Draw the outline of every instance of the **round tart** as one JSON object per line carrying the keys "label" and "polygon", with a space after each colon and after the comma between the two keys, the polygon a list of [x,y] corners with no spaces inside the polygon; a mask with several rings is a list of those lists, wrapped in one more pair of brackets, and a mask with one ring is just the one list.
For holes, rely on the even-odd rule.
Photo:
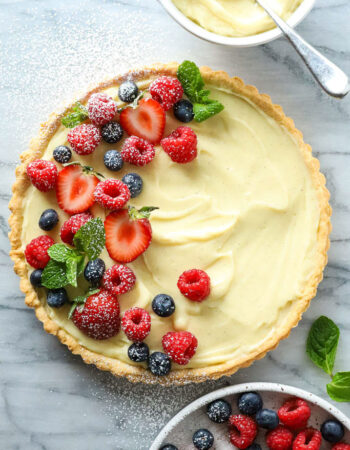
{"label": "round tart", "polygon": [[[81,105],[87,105],[91,120],[83,116],[84,125],[67,141],[67,135],[73,131],[60,123],[72,109],[72,105],[60,114],[53,114],[21,157],[22,163],[17,169],[11,202],[11,254],[28,306],[32,306],[47,332],[55,335],[86,362],[132,381],[171,383],[198,382],[231,374],[261,358],[290,333],[316,293],[327,259],[331,210],[324,177],[319,170],[319,163],[289,117],[264,94],[259,94],[255,87],[245,85],[241,79],[203,67],[200,71],[211,99],[221,103],[224,109],[206,120],[183,123],[175,119],[170,98],[177,100],[182,96],[176,83],[167,90],[159,81],[149,89],[152,82],[163,76],[176,78],[178,65],[174,63],[134,71],[101,84],[80,99]],[[82,274],[78,279],[78,287],[66,287],[68,300],[58,292],[48,297],[46,288],[35,288],[30,281],[32,257],[40,259],[35,251],[28,257],[28,244],[40,235],[50,235],[42,245],[73,243],[74,259],[84,245],[72,239],[76,230],[68,220],[85,194],[68,201],[66,172],[73,176],[81,166],[64,166],[53,158],[53,150],[60,146],[70,146],[76,148],[70,161],[93,167],[98,177],[90,173],[87,185],[99,183],[94,197],[76,227],[104,222],[108,250],[104,247],[92,257],[103,259],[84,277],[90,280],[106,267],[102,294],[96,286],[86,294],[89,285]],[[152,115],[166,118],[165,129],[148,127],[149,114],[145,120],[150,133],[135,161],[135,137],[129,138],[125,129],[122,140],[116,124],[112,130],[102,124],[106,119],[125,124],[127,129],[140,123],[152,94]],[[134,232],[152,237],[136,259],[130,247],[123,246],[114,227],[127,218],[134,213],[133,223],[147,222]],[[28,176],[28,165],[38,159],[54,162],[59,172],[55,187],[47,192],[35,188]],[[184,154],[172,147],[173,131],[186,126],[184,149],[191,141],[191,151]],[[40,217],[46,209],[55,209],[59,220],[49,232],[38,227]],[[135,82],[144,94],[144,99],[137,98],[131,83],[120,95],[134,102],[134,109],[121,102],[118,96],[118,87],[127,80]],[[126,192],[121,181],[127,173],[137,173],[143,181],[142,192],[137,182]],[[139,218],[137,210],[145,206],[157,207],[148,218]],[[103,100],[87,101],[96,92],[106,93],[102,114],[97,107]],[[83,132],[90,138],[89,155],[78,142]],[[104,305],[106,314],[92,315],[97,301]],[[121,150],[124,163],[117,159],[108,150]],[[93,316],[93,324],[84,322],[84,312]],[[147,352],[142,341],[147,344],[152,357],[146,365]],[[70,158],[67,149],[60,154],[63,162]],[[78,256],[78,266],[87,263],[83,256]],[[117,290],[108,290],[117,278]],[[161,103],[167,111],[163,114],[158,108]],[[104,195],[110,193],[106,204]],[[103,320],[110,320],[107,328]],[[122,321],[118,321],[119,308]]]}

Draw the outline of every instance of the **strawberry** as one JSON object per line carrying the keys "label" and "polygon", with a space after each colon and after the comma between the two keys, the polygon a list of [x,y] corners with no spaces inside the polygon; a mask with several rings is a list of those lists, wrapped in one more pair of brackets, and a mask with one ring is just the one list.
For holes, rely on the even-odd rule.
{"label": "strawberry", "polygon": [[120,123],[123,129],[131,136],[133,135],[144,139],[153,144],[158,144],[160,141],[163,135],[165,124],[165,113],[161,105],[156,101],[152,99],[142,99],[136,108],[127,107],[120,113]]}
{"label": "strawberry", "polygon": [[152,236],[152,230],[151,225],[148,219],[152,211],[158,208],[150,207],[144,207],[139,210],[130,206],[128,210],[124,209],[110,213],[106,218],[104,223],[106,235],[106,248],[111,258],[116,261],[122,263],[127,263],[133,261],[147,249],[150,244]]}
{"label": "strawberry", "polygon": [[91,174],[87,174],[83,167],[76,165],[70,165],[61,170],[58,175],[56,190],[57,201],[60,208],[69,214],[75,214],[83,212],[89,209],[94,204],[94,191],[99,181],[95,175]]}

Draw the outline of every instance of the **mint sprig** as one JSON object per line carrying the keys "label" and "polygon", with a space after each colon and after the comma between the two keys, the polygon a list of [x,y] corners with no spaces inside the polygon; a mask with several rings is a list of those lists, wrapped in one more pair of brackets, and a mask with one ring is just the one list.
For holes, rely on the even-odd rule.
{"label": "mint sprig", "polygon": [[339,328],[337,326],[332,320],[325,316],[320,316],[312,325],[307,339],[306,348],[306,352],[314,364],[316,365],[326,372],[331,378],[331,382],[327,384],[327,394],[334,400],[340,402],[350,402],[350,372],[339,372],[333,375],[333,371],[335,360],[340,334]]}
{"label": "mint sprig", "polygon": [[77,103],[73,106],[72,111],[61,119],[61,123],[67,128],[73,128],[78,125],[85,121],[88,117],[88,109],[79,102],[75,102]]}
{"label": "mint sprig", "polygon": [[204,82],[199,69],[194,62],[188,61],[184,61],[179,67],[177,73],[177,77],[181,84],[186,95],[193,104],[194,120],[201,122],[222,111],[224,107],[219,101],[209,98],[210,92],[209,90],[204,89]]}
{"label": "mint sprig", "polygon": [[70,285],[77,287],[77,280],[84,270],[86,257],[90,260],[95,259],[99,256],[105,244],[105,231],[103,222],[100,218],[96,218],[89,221],[81,227],[75,235],[73,241],[76,248],[72,248],[62,244],[55,244],[48,249],[48,253],[51,259],[45,268],[42,275],[42,285],[50,289],[56,289]]}

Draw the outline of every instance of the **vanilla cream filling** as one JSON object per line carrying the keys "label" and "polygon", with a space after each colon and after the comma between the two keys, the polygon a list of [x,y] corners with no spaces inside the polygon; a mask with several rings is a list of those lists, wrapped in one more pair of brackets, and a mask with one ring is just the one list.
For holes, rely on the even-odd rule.
{"label": "vanilla cream filling", "polygon": [[[193,121],[190,125],[198,136],[198,156],[193,162],[183,165],[174,163],[161,148],[157,147],[156,158],[148,165],[141,168],[125,164],[123,170],[117,173],[109,172],[103,165],[103,154],[108,149],[121,147],[122,143],[115,145],[101,143],[93,154],[85,157],[73,156],[108,176],[121,178],[127,172],[136,171],[143,177],[144,189],[140,196],[129,202],[136,206],[159,206],[151,218],[153,238],[149,249],[130,265],[137,277],[135,288],[130,292],[119,297],[122,312],[135,305],[148,309],[152,317],[152,330],[146,340],[152,351],[161,350],[161,339],[166,332],[174,330],[188,330],[196,336],[199,343],[197,352],[186,368],[204,367],[233,360],[255,352],[287,324],[288,318],[317,264],[317,232],[320,215],[319,205],[309,172],[297,143],[291,134],[247,99],[218,88],[210,87],[213,96],[225,105],[224,111],[200,124]],[[46,306],[49,316],[87,348],[98,353],[132,364],[127,355],[127,349],[130,344],[122,331],[113,338],[103,341],[96,341],[81,333],[67,317],[69,305],[57,310]],[[60,223],[50,234],[58,241],[60,228],[67,215],[58,209],[54,192],[44,194],[30,186],[23,200],[24,210],[22,241],[24,246],[32,239],[43,233],[37,225],[43,209],[54,208],[60,213]],[[183,271],[192,268],[201,268],[211,276],[211,294],[203,303],[192,302],[181,295],[176,285],[178,277]],[[169,293],[176,302],[176,312],[170,318],[160,318],[151,311],[151,300],[158,293]],[[68,130],[61,125],[50,141],[42,158],[51,160],[54,147],[65,144]],[[168,113],[166,135],[180,124]],[[93,214],[105,217],[108,212],[95,205],[92,209]],[[102,256],[108,268],[114,263],[104,249]],[[106,92],[116,97],[117,88],[109,88]],[[39,297],[45,305],[45,293],[42,289]],[[71,299],[78,291],[69,289]],[[87,287],[81,279],[81,288]]]}
{"label": "vanilla cream filling", "polygon": [[[269,30],[275,27],[274,23],[264,10],[257,4],[255,0],[172,0],[176,7],[186,16],[190,19],[209,31],[222,35],[233,37],[240,37],[258,34]],[[282,19],[287,20],[301,3],[303,0],[267,0],[267,2]]]}

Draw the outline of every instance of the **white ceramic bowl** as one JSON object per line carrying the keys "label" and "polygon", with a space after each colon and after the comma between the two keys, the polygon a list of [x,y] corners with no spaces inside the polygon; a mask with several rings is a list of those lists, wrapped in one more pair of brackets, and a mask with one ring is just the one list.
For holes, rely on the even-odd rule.
{"label": "white ceramic bowl", "polygon": [[[255,35],[244,37],[230,37],[224,36],[208,31],[187,18],[174,4],[171,0],[159,0],[159,1],[172,18],[180,24],[184,28],[191,33],[207,41],[219,44],[238,47],[245,47],[256,46],[276,39],[282,35],[282,32],[277,28]],[[315,0],[304,0],[301,4],[290,18],[289,17],[288,24],[292,27],[294,27],[304,19],[313,7]]]}
{"label": "white ceramic bowl", "polygon": [[[335,418],[343,424],[345,429],[344,441],[350,442],[350,419],[328,402],[313,394],[304,390],[290,386],[273,383],[260,382],[234,385],[212,392],[194,401],[175,415],[161,431],[150,448],[150,450],[157,450],[166,443],[171,443],[177,446],[181,450],[193,449],[192,440],[192,436],[195,431],[200,428],[208,428],[213,434],[215,439],[213,449],[218,450],[232,450],[233,446],[229,442],[227,428],[227,424],[216,424],[209,420],[206,414],[206,410],[205,406],[212,401],[219,398],[224,398],[230,402],[233,407],[233,413],[237,413],[237,407],[235,407],[238,395],[244,392],[256,391],[261,394],[265,407],[277,410],[288,397],[292,396],[296,396],[307,400],[311,408],[312,413],[309,421],[309,425],[319,429],[322,423],[329,418]],[[260,430],[256,442],[260,443],[265,449],[264,440],[265,430]],[[331,449],[331,444],[324,442],[321,447],[322,450]]]}

